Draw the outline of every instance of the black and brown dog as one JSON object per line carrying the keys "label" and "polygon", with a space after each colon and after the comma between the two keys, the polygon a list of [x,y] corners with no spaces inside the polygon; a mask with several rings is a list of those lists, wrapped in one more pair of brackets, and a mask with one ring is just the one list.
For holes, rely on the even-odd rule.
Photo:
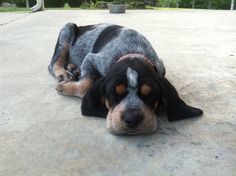
{"label": "black and brown dog", "polygon": [[164,108],[164,110],[167,114],[169,121],[175,121],[201,115],[203,111],[199,109],[186,105],[170,82],[164,77],[165,73],[165,68],[161,59],[159,59],[156,53],[146,38],[136,31],[121,26],[109,24],[103,24],[84,26],[78,26],[72,23],[68,23],[61,29],[52,60],[49,66],[50,73],[58,79],[59,83],[56,89],[59,94],[82,97],[82,105],[81,109],[83,115],[103,117],[107,117],[107,128],[114,134],[143,134],[155,132],[157,127],[157,119],[156,115],[159,110]]}

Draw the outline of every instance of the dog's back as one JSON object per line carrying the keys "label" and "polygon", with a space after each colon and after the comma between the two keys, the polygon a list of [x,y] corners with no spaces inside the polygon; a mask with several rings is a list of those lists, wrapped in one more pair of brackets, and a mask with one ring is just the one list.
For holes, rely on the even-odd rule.
{"label": "dog's back", "polygon": [[163,69],[164,67],[161,61],[158,57],[156,53],[147,39],[135,30],[129,29],[118,25],[108,24],[97,24],[99,25],[86,26],[82,26],[78,27],[77,33],[71,43],[69,55],[70,62],[80,67],[88,54],[95,54],[97,57],[93,61],[94,65],[102,74],[106,74],[107,71],[111,65],[123,56],[127,54],[138,53],[143,55],[150,60],[153,64],[157,66],[159,71],[163,74]]}

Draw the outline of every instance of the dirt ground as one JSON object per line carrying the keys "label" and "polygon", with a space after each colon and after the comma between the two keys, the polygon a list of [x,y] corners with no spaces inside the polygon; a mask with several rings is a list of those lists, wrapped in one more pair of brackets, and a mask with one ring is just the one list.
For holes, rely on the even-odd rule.
{"label": "dirt ground", "polygon": [[[236,20],[236,11],[192,10],[158,11],[135,10],[122,14],[110,14],[105,10],[72,10],[68,11],[60,10],[49,10],[36,13],[19,12],[15,13],[0,13],[0,155],[0,175],[5,176],[82,176],[86,175],[119,176],[130,175],[145,176],[159,175],[168,176],[189,175],[224,176],[231,176],[236,174]],[[159,56],[163,59],[167,69],[167,77],[175,86],[184,100],[191,105],[202,108],[205,112],[202,117],[171,123],[167,122],[165,115],[159,117],[158,131],[153,135],[133,137],[121,136],[115,136],[109,133],[105,126],[105,119],[86,117],[81,115],[80,106],[80,99],[57,95],[55,90],[56,82],[48,73],[47,68],[53,53],[57,37],[61,27],[68,22],[74,22],[80,25],[84,25],[104,22],[118,24],[138,30],[149,39]]]}

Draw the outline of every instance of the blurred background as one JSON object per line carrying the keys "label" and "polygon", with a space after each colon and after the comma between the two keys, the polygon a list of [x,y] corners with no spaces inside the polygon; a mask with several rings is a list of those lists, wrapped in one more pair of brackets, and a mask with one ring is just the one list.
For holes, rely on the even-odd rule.
{"label": "blurred background", "polygon": [[[170,8],[183,8],[206,9],[235,9],[234,0],[114,0],[116,1],[110,0],[101,1],[99,0],[44,0],[45,6],[47,8],[62,8],[67,9],[71,8],[94,9],[106,9],[107,7],[107,3],[124,3],[128,5],[128,9],[147,9]],[[28,8],[33,6],[36,4],[36,0],[0,0],[0,5],[5,6],[16,8],[16,7],[23,8]]]}

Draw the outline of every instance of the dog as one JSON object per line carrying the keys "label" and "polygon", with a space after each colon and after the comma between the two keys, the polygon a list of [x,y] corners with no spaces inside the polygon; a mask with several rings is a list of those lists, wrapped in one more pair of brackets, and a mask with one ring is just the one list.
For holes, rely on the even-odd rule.
{"label": "dog", "polygon": [[106,125],[110,132],[114,134],[135,135],[153,133],[157,130],[157,113],[162,109],[167,115],[169,121],[174,121],[202,115],[203,110],[189,106],[180,98],[175,88],[165,77],[165,67],[162,60],[158,57],[155,51],[147,39],[137,31],[113,24],[101,24],[82,26],[78,26],[73,23],[68,23],[61,29],[51,62],[48,67],[49,71],[59,82],[56,89],[59,94],[71,96],[76,96],[82,98],[81,110],[83,115],[89,116],[106,117]]}

